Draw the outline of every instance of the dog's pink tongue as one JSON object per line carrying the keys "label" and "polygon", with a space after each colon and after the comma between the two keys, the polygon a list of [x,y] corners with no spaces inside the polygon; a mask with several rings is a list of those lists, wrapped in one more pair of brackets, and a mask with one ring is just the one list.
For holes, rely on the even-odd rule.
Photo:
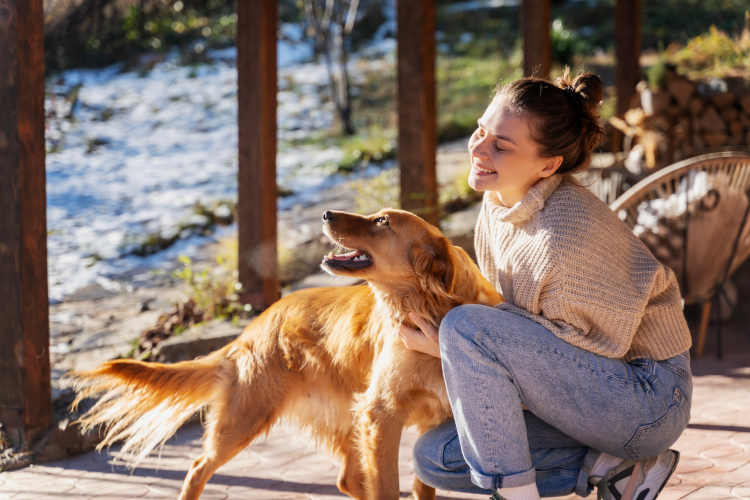
{"label": "dog's pink tongue", "polygon": [[331,257],[335,260],[349,260],[362,254],[361,253],[357,251],[353,251],[345,254],[335,255]]}

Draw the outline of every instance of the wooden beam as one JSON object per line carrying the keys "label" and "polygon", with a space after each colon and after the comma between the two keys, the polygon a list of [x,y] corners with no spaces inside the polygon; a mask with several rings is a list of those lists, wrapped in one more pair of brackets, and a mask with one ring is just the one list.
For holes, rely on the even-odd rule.
{"label": "wooden beam", "polygon": [[256,307],[265,308],[279,298],[280,290],[278,277],[277,252],[276,118],[277,68],[276,50],[277,38],[277,0],[238,0],[236,4],[238,17],[237,38],[239,157],[238,196],[239,279],[245,289],[240,299]]}
{"label": "wooden beam", "polygon": [[398,157],[400,168],[401,208],[415,213],[434,225],[439,221],[436,172],[437,122],[435,83],[435,0],[397,0],[398,84]]}
{"label": "wooden beam", "polygon": [[550,33],[551,13],[550,0],[522,0],[521,15],[522,19],[523,45],[523,57],[524,75],[545,78],[549,76],[551,71],[551,48]]}
{"label": "wooden beam", "polygon": [[[615,10],[616,42],[616,62],[617,108],[618,116],[623,117],[629,106],[630,100],[636,92],[636,87],[641,77],[641,72],[639,59],[641,51],[641,0],[617,0]],[[613,135],[612,143],[613,151],[621,151],[622,134],[617,131]]]}
{"label": "wooden beam", "polygon": [[43,0],[0,0],[0,346],[0,419],[10,427],[23,426],[29,432],[38,431],[52,424],[49,352],[49,306],[47,282],[46,209],[44,123]]}

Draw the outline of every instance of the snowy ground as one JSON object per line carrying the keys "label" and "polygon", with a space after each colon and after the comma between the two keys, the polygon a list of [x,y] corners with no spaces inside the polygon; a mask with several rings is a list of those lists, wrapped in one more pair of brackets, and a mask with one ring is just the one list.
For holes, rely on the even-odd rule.
{"label": "snowy ground", "polygon": [[[119,65],[99,70],[69,70],[48,81],[47,114],[47,211],[50,299],[56,301],[96,280],[104,287],[117,287],[117,275],[141,268],[157,268],[182,253],[189,254],[209,239],[184,232],[173,247],[145,258],[129,254],[151,235],[172,236],[181,224],[196,218],[192,208],[196,201],[208,206],[220,206],[221,200],[236,200],[237,178],[237,79],[234,49],[212,52],[213,64],[181,67],[176,56],[169,56],[149,70],[123,72]],[[277,160],[278,183],[296,194],[279,200],[280,211],[314,200],[318,191],[344,179],[330,168],[343,158],[339,148],[322,149],[316,146],[288,147],[288,141],[329,129],[333,121],[332,103],[325,101],[328,79],[324,63],[306,62],[312,51],[302,45],[295,47],[279,43],[278,137],[280,150]],[[383,59],[352,58],[350,69],[354,82],[368,71],[375,71],[392,63],[392,55]],[[378,170],[374,167],[358,175],[371,175]],[[392,42],[387,41],[379,47],[392,47]],[[78,85],[77,99],[72,98]]]}

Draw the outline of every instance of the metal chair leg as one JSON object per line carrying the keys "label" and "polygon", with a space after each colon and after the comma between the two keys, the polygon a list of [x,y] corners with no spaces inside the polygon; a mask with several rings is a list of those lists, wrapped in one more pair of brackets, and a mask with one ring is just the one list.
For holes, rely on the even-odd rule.
{"label": "metal chair leg", "polygon": [[716,312],[717,334],[717,359],[721,360],[723,356],[722,354],[721,321],[721,297],[718,293],[715,295],[716,303]]}
{"label": "metal chair leg", "polygon": [[712,299],[704,301],[701,318],[700,327],[697,339],[693,349],[692,357],[696,358],[702,355],[704,350],[706,337],[709,323],[712,306]]}

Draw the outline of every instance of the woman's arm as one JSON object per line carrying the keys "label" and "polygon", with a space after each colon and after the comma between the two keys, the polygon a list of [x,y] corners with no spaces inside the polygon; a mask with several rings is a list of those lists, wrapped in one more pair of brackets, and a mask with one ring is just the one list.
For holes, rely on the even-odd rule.
{"label": "woman's arm", "polygon": [[438,330],[422,318],[413,312],[409,312],[409,319],[417,325],[420,330],[413,329],[403,324],[400,326],[399,335],[405,346],[409,349],[417,351],[439,358],[441,357],[439,343]]}

